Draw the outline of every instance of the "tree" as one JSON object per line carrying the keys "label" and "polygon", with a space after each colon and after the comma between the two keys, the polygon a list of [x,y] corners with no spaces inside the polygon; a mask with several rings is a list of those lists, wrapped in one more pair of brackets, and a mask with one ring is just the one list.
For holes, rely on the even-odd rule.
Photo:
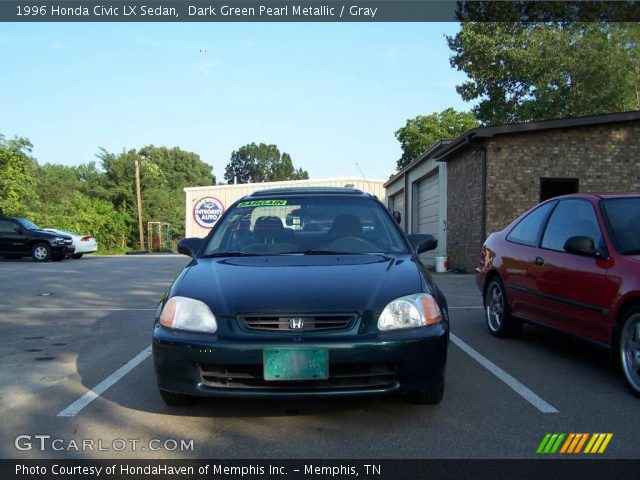
{"label": "tree", "polygon": [[[144,222],[151,221],[165,221],[171,223],[174,235],[179,237],[184,235],[185,187],[209,185],[215,184],[216,180],[212,172],[212,167],[201,160],[197,154],[176,148],[158,147],[150,145],[137,150],[124,151],[117,155],[102,149],[98,155],[104,171],[104,190],[117,211],[125,213],[129,243],[137,242],[137,211],[135,193],[135,160],[140,161],[141,192]],[[82,171],[89,179],[95,174],[87,167]]]}
{"label": "tree", "polygon": [[281,154],[277,146],[251,143],[243,146],[232,152],[230,161],[225,168],[225,178],[228,183],[233,183],[234,179],[239,183],[255,183],[276,181],[308,179],[308,173],[300,168],[295,170],[290,155],[284,152]]}
{"label": "tree", "polygon": [[60,200],[56,202],[40,202],[39,207],[31,217],[35,223],[43,227],[51,227],[81,234],[88,234],[95,237],[101,251],[121,251],[127,236],[129,219],[126,212],[117,211],[111,202],[98,198],[92,198],[78,191],[71,191]]}
{"label": "tree", "polygon": [[471,112],[458,112],[451,107],[439,113],[435,112],[425,116],[421,115],[407,121],[405,125],[394,133],[400,143],[403,153],[397,163],[398,171],[417,158],[436,142],[443,139],[456,137],[468,130],[477,127],[479,124]]}
{"label": "tree", "polygon": [[[449,47],[454,53],[450,58],[451,65],[467,74],[470,79],[455,88],[465,101],[481,100],[473,110],[479,120],[486,124],[512,123],[640,109],[640,54],[639,49],[640,23],[520,22],[516,23],[474,22],[463,22],[459,33],[447,39]],[[516,4],[498,2],[500,8],[518,8]]]}
{"label": "tree", "polygon": [[0,134],[0,214],[15,215],[28,215],[29,210],[28,206],[35,197],[36,172],[37,162],[29,155],[33,146],[27,138],[17,137],[8,141]]}

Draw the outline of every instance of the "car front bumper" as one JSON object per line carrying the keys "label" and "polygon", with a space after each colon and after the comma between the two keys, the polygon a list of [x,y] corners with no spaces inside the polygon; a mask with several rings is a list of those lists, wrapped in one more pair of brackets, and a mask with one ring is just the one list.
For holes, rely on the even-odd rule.
{"label": "car front bumper", "polygon": [[[320,337],[306,338],[302,342],[283,336],[261,337],[255,340],[244,337],[237,339],[218,339],[206,334],[173,330],[157,326],[153,336],[153,357],[158,386],[164,390],[202,396],[237,397],[271,397],[276,398],[372,395],[414,391],[433,387],[443,382],[449,337],[448,328],[444,324],[402,331],[382,332],[345,338]],[[327,349],[329,361],[329,378],[325,380],[287,381],[265,381],[263,374],[263,353],[268,348],[298,348]]]}
{"label": "car front bumper", "polygon": [[52,258],[63,259],[73,253],[73,246],[65,245],[52,245],[51,250]]}

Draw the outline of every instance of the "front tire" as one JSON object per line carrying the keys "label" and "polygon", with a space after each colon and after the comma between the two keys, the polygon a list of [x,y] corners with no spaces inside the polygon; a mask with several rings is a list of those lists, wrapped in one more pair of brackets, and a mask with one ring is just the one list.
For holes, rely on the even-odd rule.
{"label": "front tire", "polygon": [[33,261],[38,262],[45,262],[50,260],[52,255],[52,251],[50,246],[46,243],[36,243],[32,249],[31,254]]}
{"label": "front tire", "polygon": [[160,394],[162,398],[166,405],[173,407],[178,407],[191,405],[195,403],[196,399],[194,396],[160,389]]}
{"label": "front tire", "polygon": [[484,301],[485,318],[488,330],[493,335],[497,337],[508,337],[517,335],[520,331],[522,327],[522,322],[512,316],[510,310],[504,285],[499,277],[493,277],[488,284],[485,290]]}
{"label": "front tire", "polygon": [[618,348],[620,357],[620,364],[628,384],[634,394],[640,396],[640,307],[635,307],[626,313],[620,332]]}

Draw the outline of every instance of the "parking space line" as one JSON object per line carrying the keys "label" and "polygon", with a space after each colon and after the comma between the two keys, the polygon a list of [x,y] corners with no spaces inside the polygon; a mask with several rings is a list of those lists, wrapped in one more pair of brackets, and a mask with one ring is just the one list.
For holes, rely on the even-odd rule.
{"label": "parking space line", "polygon": [[59,417],[73,417],[103,393],[151,355],[151,346],[149,346],[97,385],[91,390],[56,415]]}
{"label": "parking space line", "polygon": [[462,350],[492,373],[542,413],[560,413],[557,409],[548,403],[516,379],[482,355],[455,335],[451,333],[451,341]]}

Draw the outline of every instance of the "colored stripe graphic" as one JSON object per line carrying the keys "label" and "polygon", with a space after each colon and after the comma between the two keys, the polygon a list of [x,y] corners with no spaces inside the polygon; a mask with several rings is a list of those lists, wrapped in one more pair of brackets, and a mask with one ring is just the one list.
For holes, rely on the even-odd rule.
{"label": "colored stripe graphic", "polygon": [[539,454],[544,452],[544,449],[551,435],[550,433],[546,433],[537,450],[538,455]]}
{"label": "colored stripe graphic", "polygon": [[581,452],[583,447],[585,443],[589,437],[590,434],[588,433],[581,433],[582,436],[574,452],[572,452],[577,454]]}
{"label": "colored stripe graphic", "polygon": [[613,435],[612,433],[597,433],[593,435],[592,439],[587,446],[584,453],[590,454],[600,454],[604,452]]}
{"label": "colored stripe graphic", "polygon": [[576,435],[575,433],[570,433],[561,449],[559,453],[563,454],[566,453],[569,447],[573,441]]}
{"label": "colored stripe graphic", "polygon": [[564,454],[577,454],[581,453],[588,454],[600,454],[604,453],[613,436],[613,433],[571,433],[567,434],[563,433],[546,433],[538,447],[536,452],[539,454],[553,454],[557,453]]}
{"label": "colored stripe graphic", "polygon": [[547,433],[544,437],[537,450],[537,453],[551,454],[556,453],[566,435],[563,433]]}

